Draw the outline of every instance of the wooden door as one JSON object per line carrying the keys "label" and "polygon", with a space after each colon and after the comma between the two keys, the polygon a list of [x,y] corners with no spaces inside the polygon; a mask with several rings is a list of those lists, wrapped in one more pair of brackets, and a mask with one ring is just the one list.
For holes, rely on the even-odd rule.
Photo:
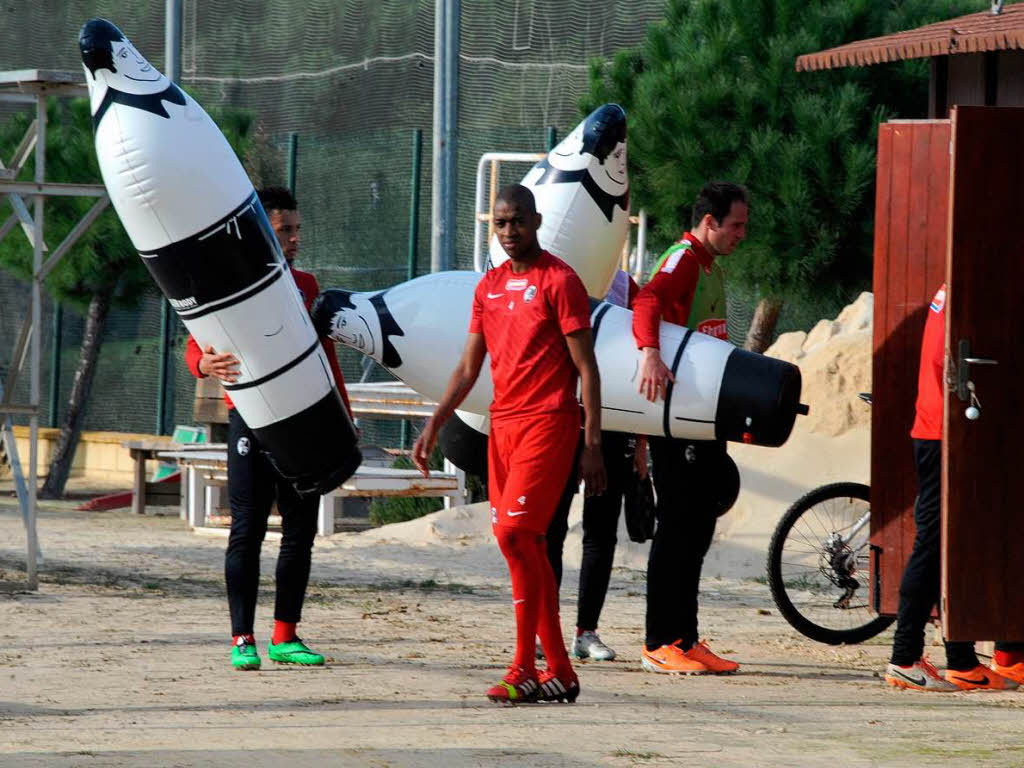
{"label": "wooden door", "polygon": [[[1024,209],[1024,109],[956,107],[951,114],[953,141],[951,219],[947,284],[947,358],[954,366],[963,365],[980,401],[980,418],[973,422],[964,413],[970,403],[947,391],[943,448],[943,632],[948,639],[1024,641],[1024,596],[1019,545],[1024,509],[1019,493],[1024,455],[1024,398],[1021,393],[1024,371],[1021,337],[1024,329],[1024,248],[1021,237]],[[963,363],[964,357],[996,360],[996,365]],[[970,352],[960,348],[966,340]]]}
{"label": "wooden door", "polygon": [[871,449],[871,486],[872,600],[881,613],[896,615],[900,580],[914,541],[913,506],[918,487],[909,432],[914,419],[920,348],[927,307],[938,286],[945,280],[948,224],[950,122],[946,120],[896,121],[880,125],[878,142],[874,260],[873,395]]}

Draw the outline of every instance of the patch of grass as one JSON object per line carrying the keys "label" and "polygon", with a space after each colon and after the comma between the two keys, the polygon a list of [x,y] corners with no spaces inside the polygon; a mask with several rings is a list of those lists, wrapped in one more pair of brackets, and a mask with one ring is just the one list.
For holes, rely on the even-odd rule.
{"label": "patch of grass", "polygon": [[[412,520],[439,510],[443,506],[439,497],[405,497],[394,496],[374,498],[370,504],[369,518],[372,523],[379,526]],[[392,464],[392,468],[401,469],[411,469],[415,467],[408,457],[398,456]],[[438,448],[431,456],[430,468],[436,470],[443,469],[443,457]]]}
{"label": "patch of grass", "polygon": [[454,594],[474,594],[474,589],[472,586],[456,582],[439,582],[433,579],[428,579],[423,581],[418,582],[411,580],[405,580],[398,582],[396,586],[402,588],[426,591],[431,591],[446,592]]}
{"label": "patch of grass", "polygon": [[666,756],[656,752],[640,752],[624,749],[617,749],[612,754],[613,757],[627,758],[633,760],[645,761],[663,758]]}

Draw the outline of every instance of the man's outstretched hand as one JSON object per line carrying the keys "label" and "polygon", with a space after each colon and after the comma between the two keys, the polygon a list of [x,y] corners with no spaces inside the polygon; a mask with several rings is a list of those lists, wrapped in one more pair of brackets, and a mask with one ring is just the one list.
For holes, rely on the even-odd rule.
{"label": "man's outstretched hand", "polygon": [[429,460],[437,439],[437,431],[434,425],[434,420],[431,418],[427,423],[424,429],[415,442],[412,451],[412,459],[416,467],[420,470],[424,477],[429,477]]}

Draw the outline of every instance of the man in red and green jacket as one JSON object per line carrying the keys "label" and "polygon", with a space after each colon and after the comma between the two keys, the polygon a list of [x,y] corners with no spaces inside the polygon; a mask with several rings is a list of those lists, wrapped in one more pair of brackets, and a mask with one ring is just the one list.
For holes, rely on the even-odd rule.
{"label": "man in red and green jacket", "polygon": [[[701,568],[713,536],[717,518],[714,483],[717,468],[728,459],[724,442],[651,437],[649,442],[657,500],[656,516],[658,523],[649,556],[647,582],[646,638],[641,656],[642,664],[647,671],[678,674],[730,673],[740,665],[717,656],[698,640],[697,601]],[[749,208],[744,187],[721,181],[704,185],[693,206],[693,229],[667,250],[657,264],[651,280],[638,294],[633,303],[633,334],[640,353],[639,390],[651,402],[664,397],[672,374],[660,357],[659,328],[662,321],[675,323],[721,339],[727,339],[724,279],[718,259],[731,253],[744,238]]]}

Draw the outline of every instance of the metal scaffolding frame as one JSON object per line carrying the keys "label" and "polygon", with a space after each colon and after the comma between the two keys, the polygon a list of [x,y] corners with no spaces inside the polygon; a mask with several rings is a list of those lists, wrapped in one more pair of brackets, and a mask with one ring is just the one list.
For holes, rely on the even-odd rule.
{"label": "metal scaffolding frame", "polygon": [[[40,558],[36,528],[38,477],[38,438],[40,395],[41,319],[42,285],[49,273],[110,203],[104,185],[93,184],[49,183],[45,181],[46,160],[47,100],[49,96],[75,97],[89,95],[81,72],[29,69],[0,72],[0,102],[34,105],[36,113],[7,168],[0,161],[0,194],[6,195],[14,211],[0,227],[0,241],[19,225],[33,248],[33,272],[30,307],[15,344],[6,381],[0,387],[0,414],[3,418],[2,435],[6,443],[26,533],[28,589],[38,589],[37,565]],[[43,230],[45,199],[50,196],[77,196],[96,197],[97,201],[68,234],[56,249],[50,252],[45,243]],[[29,416],[29,463],[27,484],[22,471],[10,418],[13,414]],[[28,404],[12,402],[18,377],[25,364],[27,352],[29,361],[30,392]],[[15,181],[33,149],[35,161],[34,182]],[[22,196],[32,196],[34,205],[31,214]]]}

